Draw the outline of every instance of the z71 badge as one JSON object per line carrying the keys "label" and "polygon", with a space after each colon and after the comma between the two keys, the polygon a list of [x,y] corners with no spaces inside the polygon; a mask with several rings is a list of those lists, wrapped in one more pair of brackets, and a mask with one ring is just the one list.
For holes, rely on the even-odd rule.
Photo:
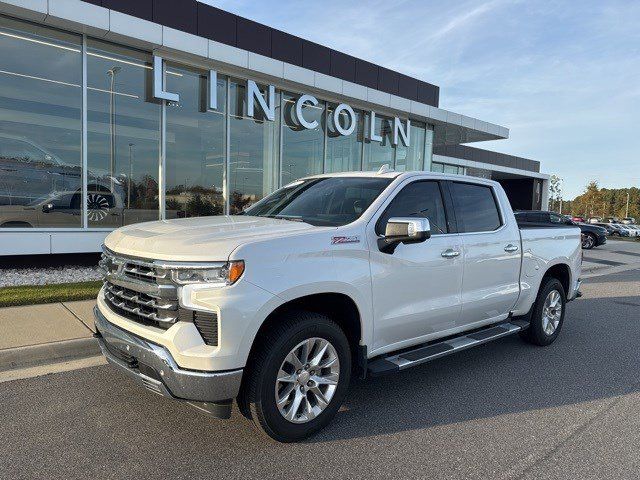
{"label": "z71 badge", "polygon": [[359,243],[360,243],[360,239],[359,236],[333,236],[331,242],[333,245],[338,244]]}

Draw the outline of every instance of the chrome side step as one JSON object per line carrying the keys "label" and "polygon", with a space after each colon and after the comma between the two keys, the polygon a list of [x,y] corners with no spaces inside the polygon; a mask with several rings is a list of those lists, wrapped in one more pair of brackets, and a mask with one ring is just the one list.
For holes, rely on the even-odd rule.
{"label": "chrome side step", "polygon": [[507,336],[528,328],[529,323],[525,321],[512,319],[512,320],[435,343],[430,344],[400,353],[393,353],[388,356],[372,360],[368,365],[368,375],[375,376],[397,372],[415,366],[473,347]]}

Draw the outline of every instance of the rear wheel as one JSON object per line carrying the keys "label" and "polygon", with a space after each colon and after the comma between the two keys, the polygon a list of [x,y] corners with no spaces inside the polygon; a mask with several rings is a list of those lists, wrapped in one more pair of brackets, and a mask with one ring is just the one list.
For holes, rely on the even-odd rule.
{"label": "rear wheel", "polygon": [[554,342],[559,334],[564,321],[566,301],[566,295],[561,282],[555,278],[545,278],[541,286],[532,311],[529,328],[523,332],[522,337],[527,341],[536,345],[543,346],[549,345]]}
{"label": "rear wheel", "polygon": [[347,392],[351,370],[351,356],[348,341],[340,327],[327,316],[310,312],[289,312],[281,323],[260,339],[260,348],[252,358],[248,368],[246,382],[238,399],[241,411],[248,413],[258,430],[278,441],[289,442],[302,440],[314,434],[327,425],[337,412]]}
{"label": "rear wheel", "polygon": [[597,241],[596,236],[590,233],[585,233],[583,234],[582,235],[582,248],[587,250],[591,249],[595,246],[596,246]]}

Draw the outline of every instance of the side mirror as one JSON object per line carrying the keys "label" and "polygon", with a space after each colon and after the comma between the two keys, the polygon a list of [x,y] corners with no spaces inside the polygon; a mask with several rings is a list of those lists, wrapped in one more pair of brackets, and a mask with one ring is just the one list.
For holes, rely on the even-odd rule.
{"label": "side mirror", "polygon": [[392,254],[400,243],[406,244],[423,242],[431,236],[429,219],[424,218],[402,217],[389,218],[385,227],[385,235],[378,239],[378,246],[381,252]]}
{"label": "side mirror", "polygon": [[54,205],[51,203],[47,203],[42,205],[42,212],[45,213],[49,213],[54,210]]}

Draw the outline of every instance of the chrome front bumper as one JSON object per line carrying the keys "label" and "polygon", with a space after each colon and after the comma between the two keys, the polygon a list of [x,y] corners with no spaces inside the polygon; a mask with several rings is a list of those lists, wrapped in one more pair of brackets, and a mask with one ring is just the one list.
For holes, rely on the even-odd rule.
{"label": "chrome front bumper", "polygon": [[145,388],[158,394],[174,399],[186,401],[198,408],[214,415],[227,417],[227,404],[230,412],[231,400],[237,396],[239,391],[243,372],[243,369],[220,372],[206,372],[181,369],[167,350],[160,346],[146,341],[108,322],[96,306],[94,312],[97,340],[102,351],[107,360]]}

